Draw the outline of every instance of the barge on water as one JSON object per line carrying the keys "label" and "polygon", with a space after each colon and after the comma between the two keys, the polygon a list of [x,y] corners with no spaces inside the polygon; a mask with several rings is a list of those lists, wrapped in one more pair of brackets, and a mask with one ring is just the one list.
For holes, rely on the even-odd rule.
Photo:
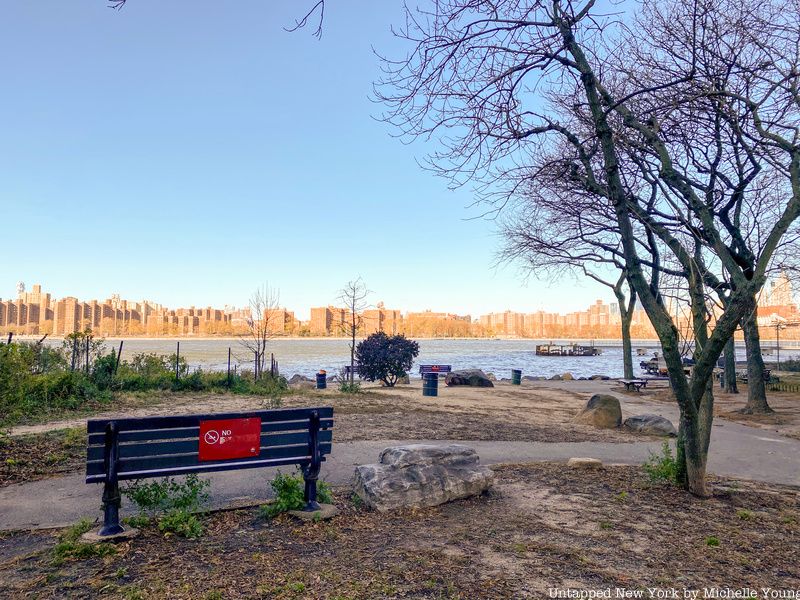
{"label": "barge on water", "polygon": [[595,356],[601,353],[600,349],[593,346],[585,346],[576,344],[558,345],[552,344],[536,345],[536,355],[541,356]]}

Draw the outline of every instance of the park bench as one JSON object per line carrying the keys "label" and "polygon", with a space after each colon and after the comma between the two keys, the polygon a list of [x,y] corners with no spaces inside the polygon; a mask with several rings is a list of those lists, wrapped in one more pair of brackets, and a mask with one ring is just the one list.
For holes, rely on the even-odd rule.
{"label": "park bench", "polygon": [[442,374],[446,374],[451,372],[451,365],[420,365],[419,370],[419,374],[424,377],[425,374],[433,373]]}
{"label": "park bench", "polygon": [[643,379],[620,379],[619,382],[625,385],[626,391],[630,391],[634,389],[638,392],[642,390],[640,389],[647,386],[647,380]]}
{"label": "park bench", "polygon": [[351,367],[351,365],[345,365],[344,370],[344,374],[347,378],[351,374],[351,370],[353,372],[355,376],[361,377],[360,371],[360,367],[357,365]]}
{"label": "park bench", "polygon": [[107,536],[123,532],[119,522],[120,494],[118,481],[177,475],[297,464],[301,467],[305,483],[305,510],[314,511],[320,508],[317,502],[317,481],[321,465],[332,446],[333,409],[328,407],[252,411],[248,412],[108,419],[92,419],[87,422],[88,446],[87,450],[86,483],[104,483],[103,497],[104,523],[98,535]]}

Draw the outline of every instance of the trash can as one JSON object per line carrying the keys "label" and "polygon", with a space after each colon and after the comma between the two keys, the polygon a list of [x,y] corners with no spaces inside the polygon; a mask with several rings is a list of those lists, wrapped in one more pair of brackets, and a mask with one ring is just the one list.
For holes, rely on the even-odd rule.
{"label": "trash can", "polygon": [[425,373],[423,376],[423,396],[431,396],[433,397],[438,396],[438,373]]}
{"label": "trash can", "polygon": [[517,369],[512,369],[511,374],[512,374],[511,379],[511,383],[514,385],[520,385],[521,381],[522,371]]}
{"label": "trash can", "polygon": [[320,370],[316,375],[316,389],[326,389],[327,385],[326,380],[327,375],[325,370]]}

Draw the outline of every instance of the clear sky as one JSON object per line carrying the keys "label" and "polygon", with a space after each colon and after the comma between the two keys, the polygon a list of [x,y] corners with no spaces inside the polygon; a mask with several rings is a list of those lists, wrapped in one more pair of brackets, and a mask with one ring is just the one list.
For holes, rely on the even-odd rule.
{"label": "clear sky", "polygon": [[403,50],[388,28],[400,18],[400,1],[330,3],[321,42],[308,31],[284,32],[311,1],[130,0],[121,12],[109,9],[105,0],[38,0],[4,3],[0,29],[0,218],[0,298],[15,297],[15,282],[40,283],[54,295],[103,299],[116,292],[129,299],[147,298],[171,306],[245,304],[254,289],[265,281],[280,289],[282,303],[305,319],[310,306],[331,303],[342,284],[360,274],[373,292],[370,300],[405,310],[445,310],[476,315],[490,311],[582,310],[597,297],[612,301],[610,292],[590,281],[524,282],[516,266],[492,267],[498,243],[492,222],[477,218],[469,188],[451,192],[444,181],[422,170],[415,161],[426,153],[422,144],[408,146],[391,137],[388,126],[374,119],[381,109],[370,100],[371,84],[379,74],[379,62],[371,48],[396,56]]}

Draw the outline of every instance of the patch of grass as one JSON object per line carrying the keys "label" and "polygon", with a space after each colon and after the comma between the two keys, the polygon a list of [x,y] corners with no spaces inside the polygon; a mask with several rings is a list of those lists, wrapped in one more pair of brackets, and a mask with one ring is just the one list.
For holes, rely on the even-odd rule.
{"label": "patch of grass", "polygon": [[[274,502],[262,506],[260,511],[263,518],[272,518],[283,513],[294,510],[301,510],[305,506],[304,493],[304,480],[299,469],[295,475],[278,473],[270,484],[275,496]],[[328,504],[334,503],[330,486],[322,480],[317,481],[317,496],[318,502]]]}
{"label": "patch of grass", "polygon": [[627,501],[629,497],[629,493],[626,491],[622,491],[620,492],[614,496],[614,500],[618,502],[623,502]]}
{"label": "patch of grass", "polygon": [[613,529],[613,525],[614,524],[609,521],[600,521],[599,524],[600,529],[606,530],[610,530]]}
{"label": "patch of grass", "polygon": [[745,509],[741,509],[736,512],[736,516],[741,520],[748,521],[752,520],[754,517],[754,513],[751,511]]}
{"label": "patch of grass", "polygon": [[715,536],[709,536],[705,538],[705,544],[710,547],[719,547],[721,543],[720,542],[719,538]]}
{"label": "patch of grass", "polygon": [[92,523],[88,519],[84,519],[68,529],[61,535],[59,543],[54,546],[52,553],[52,566],[59,566],[68,560],[84,560],[89,558],[109,556],[116,554],[117,550],[115,546],[107,543],[99,543],[91,544],[80,542],[80,537],[91,529]]}
{"label": "patch of grass", "polygon": [[643,465],[643,469],[653,483],[664,483],[673,484],[677,483],[678,466],[676,458],[673,455],[671,447],[667,441],[664,440],[660,454],[650,453],[650,457]]}

